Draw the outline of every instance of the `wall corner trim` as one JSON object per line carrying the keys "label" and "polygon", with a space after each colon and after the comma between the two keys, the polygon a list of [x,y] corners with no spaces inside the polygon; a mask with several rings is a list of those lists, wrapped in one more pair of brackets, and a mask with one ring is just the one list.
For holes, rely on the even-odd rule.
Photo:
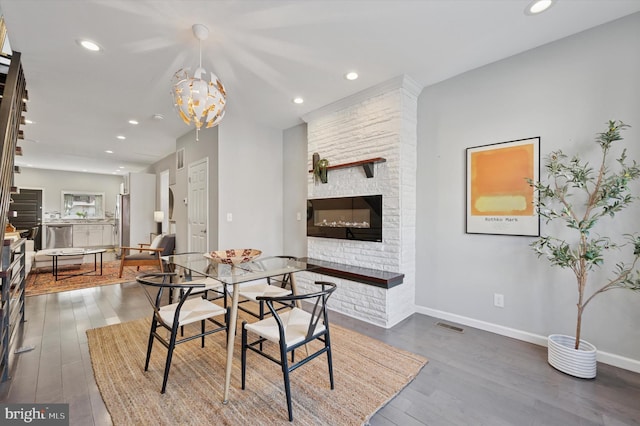
{"label": "wall corner trim", "polygon": [[417,97],[424,87],[424,86],[408,75],[403,74],[366,89],[305,114],[301,117],[304,122],[308,123],[319,118],[362,102],[373,97],[386,93],[393,90],[404,89],[411,95]]}

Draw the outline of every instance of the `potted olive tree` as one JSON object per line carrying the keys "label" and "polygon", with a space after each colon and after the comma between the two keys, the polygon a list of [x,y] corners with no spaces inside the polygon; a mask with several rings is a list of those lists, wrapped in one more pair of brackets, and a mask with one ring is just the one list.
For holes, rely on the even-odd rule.
{"label": "potted olive tree", "polygon": [[[582,316],[585,309],[595,296],[614,289],[640,290],[640,273],[636,267],[640,256],[640,236],[635,234],[603,235],[607,230],[596,226],[602,220],[614,218],[617,214],[634,202],[637,197],[631,195],[630,183],[640,178],[640,168],[635,160],[629,163],[626,156],[626,148],[622,150],[615,164],[610,158],[614,144],[623,139],[620,132],[629,126],[619,121],[609,121],[607,130],[596,137],[601,153],[597,169],[577,156],[569,157],[560,150],[552,152],[545,158],[544,166],[547,173],[547,182],[529,182],[537,193],[537,212],[548,223],[557,222],[563,225],[562,230],[558,235],[544,235],[536,239],[531,245],[539,257],[544,257],[554,266],[571,270],[575,276],[577,287],[577,318],[575,336],[549,335],[549,363],[558,370],[577,377],[592,378],[596,376],[596,347],[581,339]],[[617,261],[609,277],[600,282],[591,282],[589,273],[606,264],[607,252],[614,249],[619,250],[622,261]]]}

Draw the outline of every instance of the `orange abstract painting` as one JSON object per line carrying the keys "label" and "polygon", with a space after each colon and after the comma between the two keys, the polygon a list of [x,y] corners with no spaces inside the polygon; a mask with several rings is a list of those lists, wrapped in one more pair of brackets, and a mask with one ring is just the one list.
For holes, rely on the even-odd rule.
{"label": "orange abstract painting", "polygon": [[533,144],[492,149],[471,154],[471,193],[470,206],[472,215],[506,215],[515,216],[532,215],[534,210],[533,197],[533,190],[527,182],[526,178],[533,179],[534,171],[534,153]]}
{"label": "orange abstract painting", "polygon": [[536,137],[475,147],[467,148],[466,163],[467,182],[466,201],[466,233],[530,236],[539,236],[540,218],[536,211],[536,193],[528,181],[538,182],[540,163],[539,159],[540,145],[540,138]]}

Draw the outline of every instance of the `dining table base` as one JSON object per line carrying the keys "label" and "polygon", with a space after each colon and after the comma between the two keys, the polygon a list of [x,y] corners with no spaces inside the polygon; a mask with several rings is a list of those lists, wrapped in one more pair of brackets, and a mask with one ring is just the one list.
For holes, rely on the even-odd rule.
{"label": "dining table base", "polygon": [[223,404],[227,405],[231,379],[233,354],[234,349],[237,320],[239,293],[235,288],[232,295],[232,301],[229,322],[229,328],[227,348],[227,356],[225,376],[225,384],[224,389]]}

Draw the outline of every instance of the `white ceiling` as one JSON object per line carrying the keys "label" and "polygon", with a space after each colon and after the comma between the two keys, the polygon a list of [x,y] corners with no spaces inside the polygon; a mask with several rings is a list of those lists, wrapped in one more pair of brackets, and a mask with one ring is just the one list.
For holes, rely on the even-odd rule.
{"label": "white ceiling", "polygon": [[[560,0],[542,15],[528,16],[523,12],[530,0],[453,0],[321,1],[165,0],[157,1],[129,0],[0,0],[0,10],[4,13],[12,49],[21,52],[29,94],[27,118],[36,123],[25,126],[24,155],[15,160],[20,166],[105,173],[137,171],[175,151],[175,139],[191,130],[176,116],[170,94],[170,79],[180,67],[197,67],[198,43],[190,30],[193,23],[202,23],[210,29],[209,39],[203,42],[203,66],[217,74],[227,88],[227,111],[282,130],[302,122],[302,115],[401,74],[407,74],[424,86],[638,11],[640,0]],[[88,52],[75,44],[78,38],[91,38],[105,49],[99,53]],[[361,75],[357,81],[348,81],[342,76],[353,69]],[[302,106],[290,102],[297,95],[306,99]],[[154,114],[164,114],[162,122],[151,119]],[[127,123],[133,117],[141,123],[135,127]],[[127,138],[124,142],[115,138],[120,134]]]}

